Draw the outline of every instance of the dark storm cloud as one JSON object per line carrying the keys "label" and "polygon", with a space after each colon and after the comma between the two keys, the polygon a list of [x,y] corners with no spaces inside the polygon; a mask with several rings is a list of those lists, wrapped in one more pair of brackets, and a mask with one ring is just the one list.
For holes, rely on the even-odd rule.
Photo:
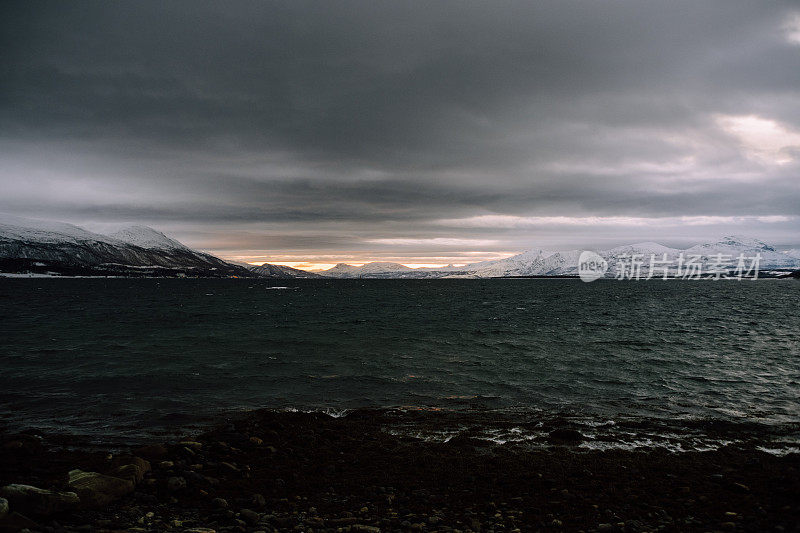
{"label": "dark storm cloud", "polygon": [[[800,46],[790,38],[798,7],[791,2],[737,2],[559,1],[545,2],[201,2],[53,3],[5,2],[0,9],[0,139],[0,211],[81,222],[140,221],[172,229],[203,247],[277,250],[282,248],[357,249],[368,239],[414,236],[495,237],[501,241],[494,249],[525,244],[525,237],[507,229],[442,227],[439,221],[487,215],[601,217],[800,216],[796,135],[800,128]],[[778,124],[767,141],[759,131],[724,126],[726,118],[749,116]],[[555,230],[528,230],[528,242]],[[786,226],[774,237],[786,240]],[[575,242],[572,228],[562,234]],[[782,135],[785,145],[771,146]]]}

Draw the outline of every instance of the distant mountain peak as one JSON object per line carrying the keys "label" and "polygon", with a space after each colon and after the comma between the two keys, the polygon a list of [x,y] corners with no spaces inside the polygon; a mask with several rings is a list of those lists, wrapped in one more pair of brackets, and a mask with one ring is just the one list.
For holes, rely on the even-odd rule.
{"label": "distant mountain peak", "polygon": [[172,250],[176,249],[183,250],[189,249],[181,243],[150,227],[141,225],[132,225],[119,230],[109,235],[110,237],[142,248],[162,250]]}
{"label": "distant mountain peak", "polygon": [[719,240],[717,244],[721,244],[731,246],[744,246],[763,249],[769,251],[776,251],[773,247],[758,239],[751,237],[740,235],[728,235]]}

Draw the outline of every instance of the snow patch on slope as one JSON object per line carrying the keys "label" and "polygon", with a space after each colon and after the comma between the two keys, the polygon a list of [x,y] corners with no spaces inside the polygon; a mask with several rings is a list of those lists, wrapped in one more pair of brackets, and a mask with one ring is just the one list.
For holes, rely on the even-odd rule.
{"label": "snow patch on slope", "polygon": [[146,226],[134,225],[122,229],[111,234],[110,237],[126,243],[148,249],[161,250],[188,250],[188,248],[177,240],[173,239],[154,229]]}
{"label": "snow patch on slope", "polygon": [[122,243],[111,237],[91,232],[71,224],[12,216],[0,213],[0,239],[45,243],[67,243],[102,242],[117,245]]}

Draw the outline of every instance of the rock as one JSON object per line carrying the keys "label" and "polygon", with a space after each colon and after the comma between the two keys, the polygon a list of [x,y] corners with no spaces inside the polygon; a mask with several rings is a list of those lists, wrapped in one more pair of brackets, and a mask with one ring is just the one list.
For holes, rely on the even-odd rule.
{"label": "rock", "polygon": [[5,517],[0,525],[0,531],[38,531],[40,530],[40,525],[22,514],[16,512],[12,512]]}
{"label": "rock", "polygon": [[313,517],[306,519],[304,523],[308,526],[314,528],[323,528],[325,524],[324,520],[322,518],[318,517]]}
{"label": "rock", "polygon": [[221,509],[225,509],[228,508],[228,503],[225,499],[217,497],[212,500],[212,504],[216,507]]}
{"label": "rock", "polygon": [[18,434],[11,440],[3,443],[3,449],[10,452],[23,453],[27,455],[33,455],[38,453],[43,449],[42,438],[37,435]]}
{"label": "rock", "polygon": [[130,480],[102,474],[95,472],[87,472],[77,469],[69,471],[69,487],[76,491],[80,498],[82,505],[89,507],[96,507],[103,506],[127,494],[133,492],[134,488],[134,482]]}
{"label": "rock", "polygon": [[354,517],[345,517],[343,518],[326,519],[325,521],[327,525],[335,527],[340,526],[345,526],[354,524],[359,520]]}
{"label": "rock", "polygon": [[170,491],[176,491],[180,490],[185,489],[187,485],[184,477],[175,476],[168,478],[167,482],[167,486]]}
{"label": "rock", "polygon": [[240,512],[241,517],[247,522],[252,525],[254,525],[258,523],[260,519],[260,514],[252,510],[248,509],[241,509]]}
{"label": "rock", "polygon": [[189,448],[195,451],[200,451],[202,448],[202,443],[194,441],[182,441],[178,443],[180,444],[178,445]]}
{"label": "rock", "polygon": [[381,529],[378,527],[361,524],[353,524],[350,529],[351,532],[370,533],[380,533]]}
{"label": "rock", "polygon": [[253,494],[252,499],[253,504],[257,507],[262,508],[266,505],[266,500],[264,496],[262,494],[256,493],[257,494]]}
{"label": "rock", "polygon": [[168,451],[166,447],[160,444],[156,444],[137,448],[139,449],[134,450],[134,455],[140,457],[144,458],[151,461],[162,458],[167,455]]}
{"label": "rock", "polygon": [[[117,459],[123,464],[128,464],[135,465],[142,473],[142,477],[146,473],[151,471],[151,464],[149,461],[137,456],[130,456]],[[141,481],[141,479],[138,480]]]}
{"label": "rock", "polygon": [[76,492],[59,492],[41,489],[30,485],[12,484],[0,488],[0,494],[8,502],[7,509],[12,508],[16,511],[45,516],[55,513],[75,508],[82,502]]}
{"label": "rock", "polygon": [[184,453],[192,457],[196,456],[196,451],[195,451],[191,448],[187,447],[183,447],[182,450]]}
{"label": "rock", "polygon": [[161,469],[167,470],[173,468],[174,466],[174,462],[172,461],[162,461],[158,463],[158,467]]}
{"label": "rock", "polygon": [[233,464],[228,462],[221,462],[220,465],[234,472],[240,472],[240,469]]}
{"label": "rock", "polygon": [[252,436],[249,440],[252,444],[259,445],[263,444],[263,440],[262,439],[258,437]]}
{"label": "rock", "polygon": [[128,480],[134,483],[140,483],[144,476],[144,473],[139,466],[132,464],[127,464],[116,468],[108,473],[112,476]]}
{"label": "rock", "polygon": [[204,484],[208,483],[206,477],[194,471],[189,470],[184,472],[183,471],[183,476],[187,483],[198,484]]}
{"label": "rock", "polygon": [[549,440],[557,442],[580,442],[586,439],[579,431],[573,429],[565,428],[559,428],[554,430],[549,433]]}
{"label": "rock", "polygon": [[9,505],[8,501],[4,498],[0,498],[0,519],[4,517],[8,514],[9,510]]}

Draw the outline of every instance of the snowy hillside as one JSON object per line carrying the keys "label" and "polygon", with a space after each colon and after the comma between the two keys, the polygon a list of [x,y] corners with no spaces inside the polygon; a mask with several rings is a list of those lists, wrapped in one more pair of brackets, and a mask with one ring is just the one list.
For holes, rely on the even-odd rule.
{"label": "snowy hillside", "polygon": [[162,233],[146,226],[133,225],[110,234],[111,237],[120,241],[147,249],[160,250],[188,250],[190,249],[178,241],[168,237]]}
{"label": "snowy hillside", "polygon": [[569,251],[557,252],[541,250],[532,250],[509,258],[487,262],[468,265],[463,269],[473,272],[479,277],[533,276],[544,275],[567,275],[577,271],[577,265],[580,251]]}
{"label": "snowy hillside", "polygon": [[65,243],[102,242],[116,245],[120,243],[117,239],[89,231],[71,224],[18,217],[4,214],[0,214],[0,242],[12,240],[42,243]]}
{"label": "snowy hillside", "polygon": [[108,235],[91,232],[71,224],[30,219],[0,214],[0,273],[24,273],[86,275],[160,276],[247,277],[298,277],[282,271],[277,275],[266,271],[253,272],[247,268],[232,264],[209,254],[193,250],[158,231],[145,226],[131,226]]}
{"label": "snowy hillside", "polygon": [[396,274],[409,272],[415,270],[402,264],[387,262],[373,262],[360,266],[355,266],[343,263],[340,263],[333,267],[319,273],[327,277],[348,278],[373,277],[377,275],[387,275],[384,277],[391,277]]}
{"label": "snowy hillside", "polygon": [[[685,250],[672,248],[653,242],[643,242],[596,252],[608,262],[607,278],[630,269],[628,263],[637,262],[639,275],[646,278],[650,272],[651,257],[654,261],[653,276],[663,276],[665,267],[670,277],[676,274],[679,257],[683,254],[684,261],[693,258],[698,261],[705,273],[717,261],[719,253],[723,255],[722,265],[735,270],[740,254],[752,259],[758,253],[761,257],[759,271],[800,268],[800,257],[794,257],[788,253],[780,252],[760,240],[734,236],[728,236],[714,242],[697,245]],[[456,277],[479,278],[526,276],[576,276],[578,272],[578,261],[582,250],[558,251],[534,249],[503,259],[475,263],[460,267],[449,266],[439,269],[424,268],[414,269],[394,263],[372,263],[359,267],[341,264],[321,273],[328,277],[352,278],[358,277],[410,278]]]}
{"label": "snowy hillside", "polygon": [[262,277],[286,279],[307,278],[321,278],[321,275],[293,268],[287,266],[265,263],[259,266],[249,265],[246,267],[252,272]]}
{"label": "snowy hillside", "polygon": [[700,256],[703,263],[715,262],[722,254],[722,262],[726,264],[735,264],[740,254],[750,257],[758,253],[761,257],[760,268],[796,268],[800,264],[800,260],[791,257],[784,253],[776,251],[773,247],[757,239],[738,236],[727,236],[718,241],[694,246],[684,251],[687,256],[696,255]]}

